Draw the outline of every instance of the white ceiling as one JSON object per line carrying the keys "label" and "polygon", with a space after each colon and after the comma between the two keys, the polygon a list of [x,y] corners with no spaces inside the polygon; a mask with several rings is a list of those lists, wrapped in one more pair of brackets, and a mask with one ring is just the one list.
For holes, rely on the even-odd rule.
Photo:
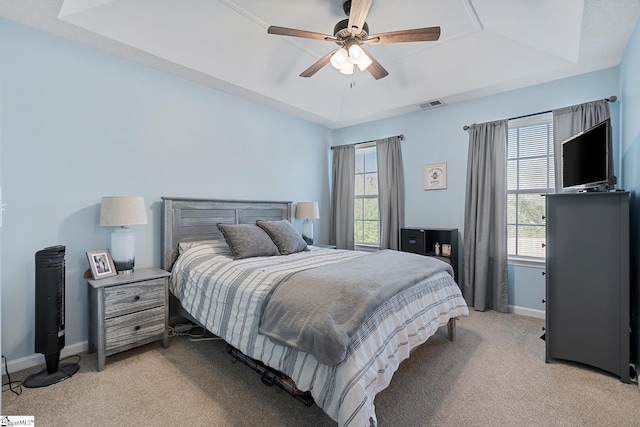
{"label": "white ceiling", "polygon": [[355,78],[342,75],[329,65],[309,79],[297,75],[337,46],[330,42],[266,34],[269,24],[333,35],[333,26],[345,17],[341,0],[0,0],[0,15],[7,18],[292,114],[334,129],[420,110],[420,105],[433,100],[451,103],[619,65],[629,38],[640,15],[640,0],[374,0],[367,20],[371,34],[440,25],[442,32],[439,41],[368,46],[369,50],[389,72],[389,76],[377,81],[368,73],[357,73]]}

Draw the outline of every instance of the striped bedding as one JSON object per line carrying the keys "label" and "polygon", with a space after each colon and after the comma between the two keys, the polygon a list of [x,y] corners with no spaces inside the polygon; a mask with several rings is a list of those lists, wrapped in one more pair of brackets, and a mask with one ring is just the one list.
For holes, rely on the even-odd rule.
{"label": "striped bedding", "polygon": [[258,333],[262,305],[269,292],[281,280],[292,272],[327,265],[356,257],[367,256],[365,252],[335,250],[310,247],[310,251],[283,256],[250,258],[235,260],[211,246],[201,245],[185,251],[177,260],[172,271],[170,290],[181,301],[182,307],[210,331],[247,355],[281,371],[293,379],[300,390],[310,391],[317,405],[341,426],[373,426],[377,424],[373,401],[376,394],[387,387],[400,362],[408,357],[412,349],[424,342],[451,318],[468,315],[468,310],[457,286],[448,273],[441,272],[395,296],[376,310],[358,331],[349,347],[346,359],[337,365],[331,366],[321,364],[312,355],[276,344]]}

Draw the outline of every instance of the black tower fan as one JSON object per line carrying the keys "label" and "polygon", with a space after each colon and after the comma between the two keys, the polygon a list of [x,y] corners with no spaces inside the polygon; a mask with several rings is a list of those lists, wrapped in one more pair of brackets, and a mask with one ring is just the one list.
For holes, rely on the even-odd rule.
{"label": "black tower fan", "polygon": [[75,374],[80,367],[75,363],[60,363],[60,352],[65,344],[65,246],[58,245],[42,249],[35,254],[35,277],[36,281],[35,298],[35,352],[43,354],[45,358],[46,368],[27,377],[22,384],[26,387],[31,388],[48,386],[66,379]]}

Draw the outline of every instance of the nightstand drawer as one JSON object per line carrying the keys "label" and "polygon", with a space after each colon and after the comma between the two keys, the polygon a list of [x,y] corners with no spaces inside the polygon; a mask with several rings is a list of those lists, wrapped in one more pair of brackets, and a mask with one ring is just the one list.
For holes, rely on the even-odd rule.
{"label": "nightstand drawer", "polygon": [[165,305],[165,278],[161,278],[142,282],[138,282],[127,285],[109,287],[105,289],[105,317],[106,319],[131,313],[138,311],[160,306]]}
{"label": "nightstand drawer", "polygon": [[106,349],[107,355],[120,351],[125,347],[135,344],[138,345],[146,339],[161,337],[165,331],[165,308],[164,306],[108,319],[105,321]]}

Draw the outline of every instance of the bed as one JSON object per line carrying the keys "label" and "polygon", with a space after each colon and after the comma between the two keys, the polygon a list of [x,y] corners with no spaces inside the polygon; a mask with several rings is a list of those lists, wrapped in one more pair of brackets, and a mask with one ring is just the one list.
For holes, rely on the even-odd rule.
{"label": "bed", "polygon": [[[374,402],[375,395],[388,386],[401,361],[409,357],[412,350],[424,342],[442,326],[448,325],[449,340],[455,339],[455,318],[468,315],[467,306],[447,264],[417,255],[385,250],[374,254],[314,247],[267,256],[249,256],[235,260],[236,251],[231,252],[222,231],[244,224],[253,229],[256,223],[268,225],[288,224],[292,217],[292,202],[220,200],[164,197],[163,268],[172,273],[170,288],[172,309],[195,321],[247,356],[283,373],[294,381],[299,390],[310,392],[316,404],[341,426],[377,426]],[[305,319],[304,334],[285,329],[290,323],[278,320],[297,316],[282,315],[278,303],[287,302],[297,294],[303,295],[291,306],[299,308],[308,303],[307,291],[324,288],[311,280],[324,280],[328,284],[341,281],[323,277],[325,272],[336,277],[351,276],[358,287],[371,281],[363,271],[371,269],[371,275],[384,275],[385,269],[393,273],[373,294],[383,302],[367,302],[370,306],[348,330],[310,335],[306,331],[329,322]],[[386,267],[375,272],[376,264],[402,264],[412,256],[429,263],[429,276],[416,276],[413,283],[404,284],[393,278],[404,276]],[[310,311],[322,316],[326,302],[299,309],[306,317]],[[369,265],[357,275],[350,273],[352,265]],[[330,337],[327,341],[318,343],[318,335]],[[353,300],[349,297],[338,298],[341,302]],[[356,284],[344,286],[350,292]],[[401,286],[397,292],[392,286]]]}

